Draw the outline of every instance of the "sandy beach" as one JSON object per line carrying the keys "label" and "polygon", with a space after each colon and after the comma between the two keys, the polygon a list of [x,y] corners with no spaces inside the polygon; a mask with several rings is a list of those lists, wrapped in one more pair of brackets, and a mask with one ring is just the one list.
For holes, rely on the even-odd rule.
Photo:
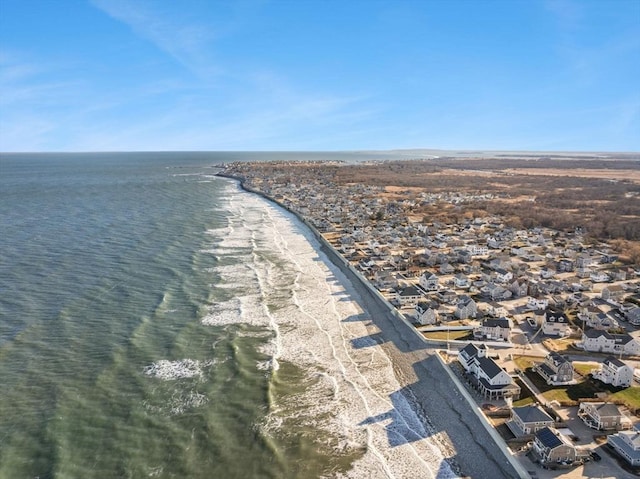
{"label": "sandy beach", "polygon": [[[389,395],[390,403],[399,408],[408,401],[412,408],[424,424],[430,440],[436,443],[456,473],[462,477],[485,478],[508,478],[523,477],[515,469],[477,416],[473,406],[465,399],[432,348],[422,340],[413,328],[392,313],[387,303],[374,293],[362,278],[351,270],[342,257],[301,217],[293,212],[311,231],[316,240],[314,247],[319,248],[320,256],[335,275],[370,320],[366,324],[368,338],[346,338],[352,340],[380,346],[392,364],[393,371],[400,388]],[[271,200],[260,192],[247,189],[252,192]]]}

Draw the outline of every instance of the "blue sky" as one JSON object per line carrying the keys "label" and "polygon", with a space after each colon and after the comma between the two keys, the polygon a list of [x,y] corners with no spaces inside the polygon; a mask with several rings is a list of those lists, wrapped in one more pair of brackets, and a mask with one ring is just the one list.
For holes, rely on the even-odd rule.
{"label": "blue sky", "polygon": [[640,0],[561,1],[523,0],[280,0],[276,1],[188,0],[0,0],[0,151],[237,150],[365,150],[414,148],[523,150],[640,151]]}

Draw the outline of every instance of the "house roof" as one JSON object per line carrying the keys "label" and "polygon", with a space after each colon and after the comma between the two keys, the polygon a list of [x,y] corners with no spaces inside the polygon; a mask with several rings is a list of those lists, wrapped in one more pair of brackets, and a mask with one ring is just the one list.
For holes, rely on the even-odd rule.
{"label": "house roof", "polygon": [[479,349],[472,343],[470,343],[460,350],[460,353],[464,356],[468,358],[472,358],[478,355]]}
{"label": "house roof", "polygon": [[608,356],[603,362],[610,365],[614,366],[618,368],[626,366],[626,364],[622,361],[612,356]]}
{"label": "house roof", "polygon": [[589,338],[594,339],[603,336],[607,339],[613,339],[613,336],[609,333],[603,330],[590,329],[583,332],[584,335]]}
{"label": "house roof", "polygon": [[477,357],[476,360],[479,366],[483,371],[488,378],[494,378],[504,370],[492,359],[487,357]]}
{"label": "house roof", "polygon": [[617,405],[610,403],[603,403],[595,408],[598,412],[601,417],[606,416],[620,416],[621,414],[619,409]]}
{"label": "house roof", "polygon": [[563,444],[562,440],[559,437],[554,430],[548,427],[546,427],[536,432],[536,438],[547,448],[552,449],[557,447]]}
{"label": "house roof", "polygon": [[414,286],[409,286],[405,288],[404,288],[399,291],[400,296],[421,296],[421,292]]}
{"label": "house roof", "polygon": [[492,327],[490,328],[498,327],[506,329],[510,329],[511,325],[509,320],[503,317],[501,318],[487,318],[483,319],[482,324],[483,327]]}
{"label": "house roof", "polygon": [[555,351],[551,351],[548,355],[547,358],[553,361],[554,365],[558,365],[566,363],[571,363],[571,361],[566,357],[562,355]]}
{"label": "house roof", "polygon": [[544,422],[554,422],[553,418],[549,415],[542,409],[538,406],[524,406],[520,407],[516,407],[512,409],[513,415],[517,415],[523,423]]}

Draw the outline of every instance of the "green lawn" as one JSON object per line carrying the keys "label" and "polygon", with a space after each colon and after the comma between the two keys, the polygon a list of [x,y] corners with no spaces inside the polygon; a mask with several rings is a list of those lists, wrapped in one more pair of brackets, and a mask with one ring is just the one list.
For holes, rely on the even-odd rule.
{"label": "green lawn", "polygon": [[[633,387],[625,389],[616,388],[586,376],[584,380],[576,384],[564,386],[550,386],[536,373],[529,367],[525,367],[524,371],[527,376],[549,402],[555,400],[563,404],[572,403],[576,403],[584,399],[592,399],[596,397],[596,393],[608,393],[608,400],[619,400],[624,402],[630,409],[635,410],[640,408],[640,387]],[[522,358],[522,365],[526,365],[526,358]],[[521,365],[516,358],[516,364]],[[587,367],[587,364],[581,366]]]}

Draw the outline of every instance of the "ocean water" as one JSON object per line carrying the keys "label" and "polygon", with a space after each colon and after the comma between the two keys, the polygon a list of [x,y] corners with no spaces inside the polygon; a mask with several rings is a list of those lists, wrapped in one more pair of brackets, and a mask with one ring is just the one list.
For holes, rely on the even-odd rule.
{"label": "ocean water", "polygon": [[[424,431],[425,425],[402,397],[389,397],[399,389],[390,360],[379,347],[355,348],[352,339],[367,337],[366,314],[346,279],[319,253],[313,236],[291,215],[259,197],[242,191],[235,182],[214,176],[221,161],[274,159],[278,154],[204,153],[0,155],[0,479],[35,478],[290,478],[336,477],[371,478],[455,477],[436,442]],[[358,157],[335,154],[333,158],[350,160]]]}

